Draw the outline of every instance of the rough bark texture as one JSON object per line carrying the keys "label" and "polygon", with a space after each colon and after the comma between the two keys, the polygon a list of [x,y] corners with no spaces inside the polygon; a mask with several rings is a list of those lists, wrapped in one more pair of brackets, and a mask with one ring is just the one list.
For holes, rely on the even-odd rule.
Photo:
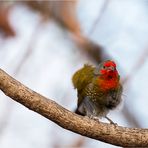
{"label": "rough bark texture", "polygon": [[60,126],[66,129],[71,131],[82,135],[88,137],[108,143],[119,146],[134,147],[148,147],[148,129],[129,128],[118,126],[113,125],[99,122],[83,117],[71,112],[59,105],[55,102],[33,91],[22,84],[7,74],[2,70],[0,68],[0,88],[5,94],[6,95],[30,109],[36,112],[54,122]]}

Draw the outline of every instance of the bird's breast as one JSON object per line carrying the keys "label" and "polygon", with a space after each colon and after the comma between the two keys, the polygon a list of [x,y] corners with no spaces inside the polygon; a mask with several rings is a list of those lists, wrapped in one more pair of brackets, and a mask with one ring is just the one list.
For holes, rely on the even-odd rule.
{"label": "bird's breast", "polygon": [[98,86],[102,91],[106,91],[111,90],[117,88],[119,84],[119,80],[117,79],[113,79],[115,78],[107,80],[98,78]]}

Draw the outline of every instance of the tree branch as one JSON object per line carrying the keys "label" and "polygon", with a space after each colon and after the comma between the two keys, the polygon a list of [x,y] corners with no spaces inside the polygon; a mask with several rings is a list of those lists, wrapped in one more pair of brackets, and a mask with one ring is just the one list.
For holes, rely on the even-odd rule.
{"label": "tree branch", "polygon": [[108,143],[119,146],[136,147],[140,146],[144,147],[148,146],[148,129],[129,128],[118,126],[113,125],[99,122],[83,117],[71,112],[59,105],[55,102],[49,99],[48,99],[37,93],[28,88],[10,76],[2,70],[0,68],[0,88],[5,94],[6,95],[30,109],[36,112],[50,120],[54,122],[60,126],[66,129],[71,131],[82,135],[88,137]]}

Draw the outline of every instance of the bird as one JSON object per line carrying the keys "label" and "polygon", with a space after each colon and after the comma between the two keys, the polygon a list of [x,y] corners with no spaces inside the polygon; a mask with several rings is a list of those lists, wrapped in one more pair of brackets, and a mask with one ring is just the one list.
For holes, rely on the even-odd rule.
{"label": "bird", "polygon": [[97,66],[94,66],[89,64],[85,64],[82,68],[75,72],[72,78],[73,85],[77,92],[78,101],[77,102],[77,108],[75,112],[76,113],[80,115],[86,116],[92,119],[98,119],[98,120],[103,117],[107,119],[111,124],[115,124],[114,123],[111,119],[107,117],[108,112],[111,110],[115,109],[120,103],[122,99],[121,98],[123,90],[123,88],[120,82],[120,76],[116,68],[116,63],[111,60],[107,60],[102,62]]}

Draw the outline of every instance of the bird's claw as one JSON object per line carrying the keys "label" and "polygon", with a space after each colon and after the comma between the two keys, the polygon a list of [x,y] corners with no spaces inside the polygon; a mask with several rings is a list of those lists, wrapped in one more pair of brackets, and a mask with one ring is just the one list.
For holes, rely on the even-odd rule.
{"label": "bird's claw", "polygon": [[91,119],[96,121],[99,122],[99,118],[95,116],[91,115],[90,118]]}
{"label": "bird's claw", "polygon": [[92,115],[88,116],[85,116],[85,118],[91,119],[99,122],[99,118]]}

